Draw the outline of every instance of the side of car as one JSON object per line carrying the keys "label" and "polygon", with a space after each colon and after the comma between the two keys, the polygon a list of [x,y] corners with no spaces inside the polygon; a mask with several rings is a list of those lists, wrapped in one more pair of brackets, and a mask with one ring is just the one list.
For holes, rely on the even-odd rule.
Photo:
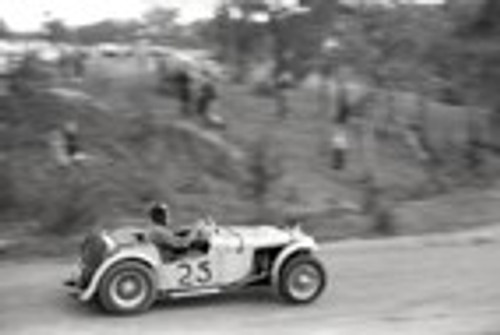
{"label": "side of car", "polygon": [[326,282],[326,276],[323,268],[314,255],[315,245],[313,241],[308,239],[295,241],[291,243],[254,247],[245,245],[240,237],[221,234],[211,237],[208,251],[188,253],[177,258],[165,261],[157,247],[149,243],[140,243],[121,249],[102,262],[81,294],[80,299],[84,301],[96,299],[106,311],[120,313],[142,312],[148,309],[154,301],[161,297],[176,298],[212,294],[252,285],[263,285],[272,286],[278,294],[288,302],[297,303],[306,303],[312,301],[322,292]]}

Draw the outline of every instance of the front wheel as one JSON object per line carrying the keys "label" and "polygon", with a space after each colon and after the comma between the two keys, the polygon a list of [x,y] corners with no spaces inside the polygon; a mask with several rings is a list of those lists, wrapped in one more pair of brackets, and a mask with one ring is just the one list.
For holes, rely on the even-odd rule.
{"label": "front wheel", "polygon": [[125,261],[115,265],[105,273],[99,286],[98,297],[100,303],[105,310],[113,313],[124,314],[137,313],[146,311],[156,299],[156,284],[153,271],[147,266],[141,263],[134,261]]}
{"label": "front wheel", "polygon": [[287,302],[298,304],[311,302],[317,298],[322,292],[326,285],[326,273],[320,261],[315,257],[309,254],[301,254],[288,260],[280,272],[278,287],[278,293]]}

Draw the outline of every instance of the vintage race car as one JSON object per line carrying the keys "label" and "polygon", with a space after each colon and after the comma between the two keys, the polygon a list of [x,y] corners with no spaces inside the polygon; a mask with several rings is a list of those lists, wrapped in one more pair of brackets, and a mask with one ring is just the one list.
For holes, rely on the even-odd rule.
{"label": "vintage race car", "polygon": [[[72,292],[82,302],[96,301],[105,311],[117,313],[132,313],[145,311],[157,300],[163,298],[176,298],[214,294],[255,285],[270,285],[285,301],[298,304],[312,302],[321,294],[325,287],[327,278],[324,268],[314,254],[318,247],[313,238],[305,234],[298,226],[282,228],[270,226],[247,227],[239,226],[219,226],[207,217],[195,229],[203,230],[203,238],[195,238],[189,246],[179,250],[164,250],[148,239],[148,228],[123,228],[112,231],[102,231],[88,235],[81,246],[80,261],[70,280],[66,281]],[[186,234],[186,231],[180,230],[178,234]]]}

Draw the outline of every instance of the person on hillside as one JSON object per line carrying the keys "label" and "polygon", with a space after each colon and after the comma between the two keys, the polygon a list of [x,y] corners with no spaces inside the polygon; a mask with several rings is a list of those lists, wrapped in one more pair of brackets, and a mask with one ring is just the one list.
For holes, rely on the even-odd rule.
{"label": "person on hillside", "polygon": [[334,117],[334,123],[341,125],[346,125],[350,119],[353,113],[353,109],[349,101],[348,96],[347,89],[341,85],[338,91],[337,104],[337,111]]}
{"label": "person on hillside", "polygon": [[195,109],[196,115],[204,120],[209,120],[210,108],[212,104],[218,97],[217,90],[213,82],[210,78],[206,77],[202,79],[198,90],[195,103]]}
{"label": "person on hillside", "polygon": [[82,50],[76,50],[73,56],[73,73],[74,77],[78,80],[82,80],[85,77],[86,71],[87,54]]}
{"label": "person on hillside", "polygon": [[68,121],[63,125],[61,129],[55,132],[52,144],[55,156],[60,165],[64,166],[68,166],[78,162],[82,162],[90,158],[84,151],[82,147],[78,124],[76,121]]}
{"label": "person on hillside", "polygon": [[337,170],[343,170],[347,163],[346,157],[349,146],[348,138],[347,133],[345,126],[335,126],[332,130],[332,134],[330,139],[331,155],[331,165],[332,169]]}
{"label": "person on hillside", "polygon": [[349,103],[346,90],[342,87],[341,87],[338,92],[336,113],[333,118],[333,122],[332,133],[330,141],[331,153],[331,167],[335,170],[341,170],[345,168],[347,151],[349,148],[349,141],[347,133],[347,124],[353,113],[353,108]]}
{"label": "person on hillside", "polygon": [[192,81],[191,77],[188,72],[184,69],[179,69],[173,77],[173,81],[176,89],[176,94],[179,101],[180,107],[180,114],[184,116],[191,116],[192,92]]}
{"label": "person on hillside", "polygon": [[76,157],[82,150],[79,138],[78,124],[75,122],[68,122],[63,126],[62,132],[65,143],[66,152],[69,157]]}

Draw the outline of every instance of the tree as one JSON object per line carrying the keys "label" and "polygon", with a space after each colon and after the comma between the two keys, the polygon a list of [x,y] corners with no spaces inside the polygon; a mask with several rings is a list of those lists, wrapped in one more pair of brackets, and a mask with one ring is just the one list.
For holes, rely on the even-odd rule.
{"label": "tree", "polygon": [[[318,35],[329,34],[333,40],[337,41],[338,47],[333,50],[334,57],[326,57],[321,72],[326,78],[336,69],[349,69],[364,80],[372,89],[372,96],[376,96],[378,101],[384,101],[387,115],[396,111],[392,106],[395,97],[400,92],[414,92],[417,97],[415,107],[418,112],[403,125],[392,123],[392,129],[398,128],[417,159],[435,185],[436,179],[434,154],[427,138],[428,117],[430,110],[427,101],[441,89],[443,82],[428,56],[434,46],[447,36],[450,31],[446,14],[438,7],[427,7],[394,1],[392,6],[373,5],[367,2],[356,6],[339,5],[331,9],[330,17],[335,18],[329,22],[325,21]],[[380,165],[380,146],[384,145],[378,134],[384,121],[375,115],[375,110],[366,107],[362,112],[362,132],[361,139],[363,156],[365,199],[365,209],[370,213],[378,213],[378,206],[384,202],[381,198],[381,187],[377,172]]]}
{"label": "tree", "polygon": [[179,14],[177,9],[173,8],[168,8],[156,6],[147,11],[143,16],[143,21],[150,27],[156,28],[161,31],[167,31],[173,28],[177,25],[177,21]]}
{"label": "tree", "polygon": [[50,19],[49,21],[45,22],[44,27],[46,31],[48,39],[53,43],[61,42],[65,42],[69,40],[71,36],[70,30],[62,20],[58,19]]}
{"label": "tree", "polygon": [[453,1],[448,1],[446,6],[452,17],[455,24],[461,33],[470,34],[489,34],[493,32],[498,32],[500,27],[500,21],[498,18],[500,14],[500,2],[493,0],[478,0],[474,1],[460,0],[455,0]]}
{"label": "tree", "polygon": [[99,22],[87,25],[81,26],[75,29],[76,39],[82,43],[89,44],[102,42],[106,42],[129,41],[134,39],[142,27],[142,26],[138,21],[132,20],[119,21],[115,20],[105,20]]}
{"label": "tree", "polygon": [[155,6],[147,11],[143,16],[144,28],[150,36],[154,37],[161,40],[171,38],[171,37],[180,35],[180,28],[177,22],[179,14],[177,9],[173,8],[163,7],[159,6]]}
{"label": "tree", "polygon": [[7,24],[4,20],[0,18],[0,38],[5,38],[10,36],[10,30]]}
{"label": "tree", "polygon": [[213,22],[213,38],[220,58],[233,66],[235,70],[235,80],[240,81],[245,81],[247,76],[249,67],[252,62],[260,61],[268,56],[268,39],[266,27],[251,18],[256,9],[251,2],[244,2],[233,0],[221,2],[216,10]]}
{"label": "tree", "polygon": [[248,179],[245,186],[248,198],[254,203],[257,212],[256,219],[262,223],[269,219],[269,199],[276,184],[283,174],[283,167],[280,159],[274,151],[274,140],[272,134],[267,134],[252,144],[249,151],[247,166],[247,173]]}

